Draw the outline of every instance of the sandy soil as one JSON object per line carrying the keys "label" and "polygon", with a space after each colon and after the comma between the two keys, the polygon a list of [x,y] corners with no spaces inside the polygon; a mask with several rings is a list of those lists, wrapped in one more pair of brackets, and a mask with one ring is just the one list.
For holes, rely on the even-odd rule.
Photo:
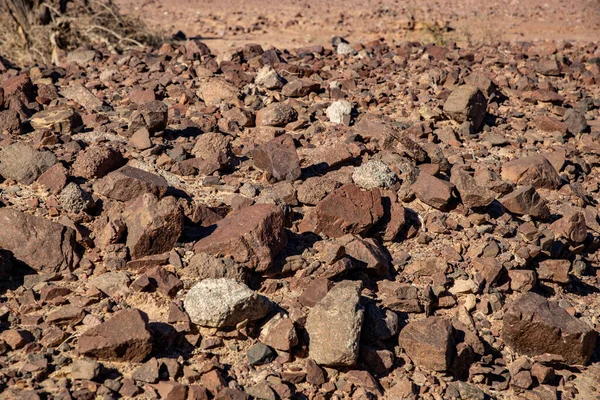
{"label": "sandy soil", "polygon": [[286,48],[292,48],[315,44],[324,45],[330,42],[332,36],[340,35],[352,42],[361,42],[381,38],[391,42],[401,40],[416,40],[426,42],[492,43],[499,40],[524,41],[553,40],[572,40],[597,41],[600,37],[600,0],[577,0],[573,2],[558,0],[492,0],[484,2],[476,0],[377,0],[328,0],[285,0],[281,1],[257,0],[173,0],[169,1],[147,0],[116,0],[125,12],[139,15],[151,25],[170,34],[182,31],[189,37],[201,36],[213,50],[219,51],[249,43]]}

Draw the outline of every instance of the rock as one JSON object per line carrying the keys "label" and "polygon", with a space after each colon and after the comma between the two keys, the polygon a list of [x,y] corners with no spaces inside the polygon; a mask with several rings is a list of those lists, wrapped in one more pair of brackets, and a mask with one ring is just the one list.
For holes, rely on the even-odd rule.
{"label": "rock", "polygon": [[275,317],[263,326],[260,337],[260,341],[265,344],[278,350],[289,352],[292,348],[298,344],[298,337],[293,322],[288,318]]}
{"label": "rock", "polygon": [[471,122],[474,130],[479,131],[482,126],[485,117],[487,106],[487,100],[481,91],[476,87],[468,85],[464,85],[454,89],[445,102],[443,108],[445,114],[452,119],[460,123],[467,121]]}
{"label": "rock", "polygon": [[277,181],[286,180],[293,181],[299,178],[301,174],[300,163],[292,137],[286,134],[277,137],[268,142],[251,153],[256,167],[265,171]]}
{"label": "rock", "polygon": [[152,147],[152,142],[150,138],[150,133],[146,127],[142,127],[136,131],[130,138],[128,145],[135,148],[139,150],[144,150],[148,149]]}
{"label": "rock", "polygon": [[380,161],[376,160],[372,160],[354,169],[352,177],[354,183],[363,189],[368,190],[378,187],[383,188],[390,188],[397,180],[396,175],[391,171],[387,165]]}
{"label": "rock", "polygon": [[349,123],[352,110],[352,105],[349,101],[345,100],[339,100],[332,103],[326,110],[326,114],[330,121],[335,124],[341,124],[346,122]]}
{"label": "rock", "polygon": [[548,260],[540,261],[536,271],[539,279],[543,281],[549,281],[563,284],[570,283],[569,274],[571,267],[571,262],[568,260],[558,260],[550,259]]}
{"label": "rock", "polygon": [[260,86],[262,86],[270,90],[280,89],[283,87],[284,83],[283,79],[279,75],[271,66],[266,65],[259,70],[255,78],[255,83]]}
{"label": "rock", "polygon": [[11,179],[17,182],[28,185],[35,181],[41,175],[57,162],[56,156],[52,153],[48,151],[38,151],[28,145],[20,143],[17,143],[3,147],[0,151],[0,175],[6,179]]}
{"label": "rock", "polygon": [[95,146],[91,146],[80,152],[72,166],[72,175],[90,179],[102,178],[110,172],[122,166],[126,162],[120,152],[111,148],[104,146],[97,145]]}
{"label": "rock", "polygon": [[320,84],[310,80],[306,79],[296,79],[289,82],[283,87],[281,92],[284,96],[291,97],[303,97],[307,95],[312,92],[317,92],[320,88]]}
{"label": "rock", "polygon": [[107,272],[94,278],[89,281],[89,285],[96,288],[108,296],[114,299],[122,298],[129,290],[129,286],[130,280],[128,276],[125,272],[120,272],[116,271],[114,272]]}
{"label": "rock", "polygon": [[496,89],[496,85],[492,81],[485,73],[481,72],[472,72],[464,78],[466,84],[478,88],[487,98],[494,93]]}
{"label": "rock", "polygon": [[583,133],[589,130],[589,126],[586,119],[584,114],[573,109],[568,109],[564,116],[564,122],[568,131],[572,134],[575,135]]}
{"label": "rock", "polygon": [[544,220],[550,217],[550,211],[545,200],[538,194],[534,187],[528,185],[520,188],[499,199],[499,202],[511,213],[519,215],[529,215],[535,218]]}
{"label": "rock", "polygon": [[170,381],[162,381],[155,385],[154,385],[161,399],[168,400],[191,400],[188,396],[188,387],[184,384],[176,382]]}
{"label": "rock", "polygon": [[511,281],[511,289],[515,291],[523,292],[527,292],[533,289],[533,288],[537,282],[537,279],[535,271],[518,269],[514,269],[509,271],[509,277]]}
{"label": "rock", "polygon": [[52,107],[36,113],[31,117],[30,122],[32,126],[36,131],[49,130],[62,134],[70,135],[71,134],[76,133],[83,128],[83,123],[81,117],[74,108],[66,106],[60,106],[58,107]]}
{"label": "rock", "polygon": [[447,371],[451,365],[456,350],[452,337],[452,324],[446,319],[439,317],[429,317],[424,319],[413,321],[403,328],[399,336],[399,342],[400,346],[404,351],[418,367],[428,370],[435,371]]}
{"label": "rock", "polygon": [[568,212],[561,218],[551,224],[549,228],[558,238],[564,238],[573,243],[581,243],[585,241],[587,237],[587,227],[585,215],[581,212],[578,211],[574,212]]}
{"label": "rock", "polygon": [[83,358],[76,361],[71,364],[71,375],[72,379],[79,380],[93,380],[98,377],[101,369],[101,365],[97,361]]}
{"label": "rock", "polygon": [[60,162],[55,164],[49,168],[42,174],[37,178],[37,183],[48,190],[55,195],[61,192],[61,191],[67,184],[67,178],[68,171]]}
{"label": "rock", "polygon": [[287,242],[287,238],[284,227],[284,217],[280,207],[268,204],[257,204],[234,212],[222,220],[218,221],[213,232],[208,236],[198,241],[194,246],[194,251],[231,256],[235,261],[245,264],[248,268],[263,272],[270,268],[274,257],[284,248]]}
{"label": "rock", "polygon": [[144,194],[152,194],[158,197],[163,197],[166,193],[169,185],[165,179],[158,175],[147,172],[140,169],[128,166],[123,167],[110,173],[103,178],[95,182],[94,186],[94,190],[101,195],[114,200],[127,201],[134,199]]}
{"label": "rock", "polygon": [[111,318],[104,322],[83,332],[79,338],[77,349],[80,354],[102,360],[129,362],[141,362],[149,355],[152,350],[152,337],[147,328],[147,315],[135,308],[130,308],[115,313]]}
{"label": "rock", "polygon": [[530,185],[537,189],[541,188],[556,189],[560,186],[561,180],[553,166],[546,158],[540,155],[534,155],[528,157],[517,159],[502,165],[502,179],[512,182],[519,185]]}
{"label": "rock", "polygon": [[247,358],[250,365],[261,365],[266,364],[272,361],[276,358],[277,354],[268,346],[264,344],[259,342],[249,348],[246,353]]}
{"label": "rock", "polygon": [[247,320],[251,321],[263,318],[270,310],[271,306],[269,301],[244,285],[231,279],[222,278],[220,279],[206,279],[196,283],[184,297],[183,304],[192,322],[199,325],[218,328],[227,327],[234,327],[239,323]]}
{"label": "rock", "polygon": [[183,289],[183,282],[177,278],[178,277],[161,266],[157,266],[144,273],[149,279],[150,283],[157,288],[157,291],[168,297],[174,297],[179,290]]}
{"label": "rock", "polygon": [[324,177],[309,177],[302,182],[297,189],[297,198],[302,204],[315,205],[338,187],[339,183]]}
{"label": "rock", "polygon": [[471,174],[456,164],[451,170],[450,182],[454,184],[460,195],[462,203],[469,208],[485,207],[495,200],[495,193],[488,189],[479,185]]}
{"label": "rock", "polygon": [[324,298],[311,309],[306,320],[305,328],[310,338],[309,347],[309,357],[314,360],[317,364],[331,366],[353,366],[358,358],[359,340],[363,321],[364,313],[359,301],[361,287],[360,283],[351,281],[343,281],[331,289]]}
{"label": "rock", "polygon": [[388,273],[391,267],[391,258],[388,252],[372,238],[368,238],[364,239],[356,235],[346,235],[339,240],[343,242],[345,254],[362,263],[366,272],[374,273],[376,275],[384,275]]}
{"label": "rock", "polygon": [[595,347],[597,339],[597,333],[583,322],[572,316],[565,310],[554,303],[537,294],[529,292],[523,295],[511,303],[504,315],[503,322],[502,338],[506,344],[521,354],[532,356],[548,353],[562,356],[570,364],[587,364]]}
{"label": "rock", "polygon": [[13,135],[21,135],[24,129],[23,128],[21,119],[20,115],[17,111],[11,110],[6,110],[4,111],[0,111],[0,134]]}
{"label": "rock", "polygon": [[7,329],[0,333],[0,339],[7,344],[10,348],[14,350],[19,349],[32,342],[34,339],[30,332],[25,330]]}
{"label": "rock", "polygon": [[12,252],[16,260],[24,263],[38,272],[49,273],[71,270],[79,262],[79,256],[76,252],[75,230],[41,217],[37,217],[9,208],[0,208],[0,223],[3,228],[0,232],[0,247]]}
{"label": "rock", "polygon": [[221,102],[230,103],[236,103],[239,90],[238,88],[222,79],[216,78],[200,83],[198,94],[201,99],[209,106],[218,106]]}
{"label": "rock", "polygon": [[411,186],[417,198],[427,205],[442,210],[446,210],[452,197],[453,184],[435,177],[425,172],[420,172],[415,182]]}
{"label": "rock", "polygon": [[156,358],[152,358],[133,371],[131,376],[133,380],[149,383],[154,383],[158,381],[160,376],[159,373],[159,364]]}
{"label": "rock", "polygon": [[156,100],[140,105],[137,111],[132,114],[132,120],[129,127],[129,130],[132,134],[142,128],[146,128],[151,134],[157,132],[165,130],[167,126],[168,116],[168,106],[161,101]]}
{"label": "rock", "polygon": [[368,191],[364,191],[354,184],[346,184],[331,193],[317,204],[309,213],[300,224],[300,231],[311,231],[323,234],[333,238],[342,236],[348,233],[359,234],[364,233],[376,223],[384,214],[381,195],[380,191],[376,188]]}
{"label": "rock", "polygon": [[87,211],[94,206],[94,201],[91,195],[82,189],[80,186],[73,182],[71,182],[60,192],[59,199],[62,208],[66,211],[73,213],[77,213]]}
{"label": "rock", "polygon": [[96,111],[102,111],[104,104],[102,100],[97,97],[84,86],[79,83],[72,83],[69,87],[65,87],[61,88],[60,93],[62,96],[77,103],[83,107],[89,112]]}
{"label": "rock", "polygon": [[368,302],[364,308],[364,318],[361,336],[361,341],[368,343],[372,343],[386,340],[397,335],[400,329],[398,315],[393,311],[389,310],[385,310],[370,302]]}
{"label": "rock", "polygon": [[540,74],[547,76],[560,76],[561,72],[560,65],[556,59],[547,58],[549,59],[544,59],[539,61],[535,67],[535,71]]}
{"label": "rock", "polygon": [[289,105],[284,103],[272,103],[259,111],[256,115],[256,126],[268,126],[281,127],[297,120],[298,115],[295,109]]}
{"label": "rock", "polygon": [[183,272],[190,278],[201,280],[209,278],[230,278],[242,283],[246,283],[246,272],[244,266],[229,258],[219,258],[207,253],[198,253],[191,256],[189,263]]}
{"label": "rock", "polygon": [[152,194],[146,193],[129,203],[123,213],[123,220],[127,228],[127,246],[133,259],[140,258],[145,256],[164,253],[172,249],[176,241],[181,235],[183,228],[183,214],[178,205],[176,199],[171,196],[159,199]]}

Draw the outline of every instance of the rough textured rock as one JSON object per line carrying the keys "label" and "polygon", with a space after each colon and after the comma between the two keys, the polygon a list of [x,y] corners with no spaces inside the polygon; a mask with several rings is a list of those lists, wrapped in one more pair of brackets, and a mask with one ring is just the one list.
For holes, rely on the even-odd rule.
{"label": "rough textured rock", "polygon": [[59,198],[62,208],[69,212],[76,213],[88,210],[93,207],[94,203],[92,196],[75,183],[71,181],[60,193]]}
{"label": "rough textured rock", "polygon": [[547,219],[550,215],[546,200],[542,198],[532,186],[524,186],[499,199],[500,203],[510,212],[519,215],[529,215],[536,218],[543,219]]}
{"label": "rough textured rock", "polygon": [[359,282],[343,281],[331,289],[324,298],[311,309],[308,315],[305,327],[310,339],[309,346],[309,357],[314,360],[317,364],[329,366],[349,366],[354,365],[358,357],[359,341],[364,316],[364,312],[359,303],[361,286]]}
{"label": "rough textured rock", "polygon": [[352,177],[354,183],[363,189],[368,190],[378,187],[383,188],[390,188],[397,180],[396,175],[391,171],[387,165],[380,161],[376,160],[371,160],[354,170]]}
{"label": "rough textured rock", "polygon": [[464,85],[453,90],[443,106],[444,113],[454,120],[461,123],[466,121],[470,121],[475,131],[478,131],[482,126],[485,116],[487,105],[487,101],[481,91],[476,87],[468,85]]}
{"label": "rough textured rock", "polygon": [[80,259],[76,251],[75,231],[72,229],[46,219],[21,212],[11,208],[0,208],[0,222],[4,228],[0,232],[0,247],[12,252],[15,258],[37,271],[47,273],[69,270],[75,266]]}
{"label": "rough textured rock", "polygon": [[136,198],[143,194],[149,193],[161,197],[166,194],[168,187],[167,181],[159,175],[153,174],[134,167],[126,166],[110,173],[94,184],[94,191],[113,200],[128,201]]}
{"label": "rough textured rock", "polygon": [[146,193],[129,203],[123,212],[123,219],[127,227],[127,239],[126,243],[132,258],[138,258],[150,255],[163,253],[171,250],[173,246],[182,233],[183,227],[183,215],[175,198],[169,196],[160,200],[152,194]]}
{"label": "rough textured rock", "polygon": [[416,365],[427,370],[438,371],[444,371],[448,370],[454,357],[455,347],[452,337],[452,324],[446,319],[439,317],[429,317],[424,319],[411,322],[401,330],[399,338],[399,343],[401,347]]}
{"label": "rough textured rock", "polygon": [[554,303],[535,293],[526,293],[514,301],[507,310],[503,318],[502,338],[511,348],[520,353],[532,356],[546,353],[560,355],[570,364],[585,364],[589,361],[597,340],[597,333],[586,324],[571,315]]}
{"label": "rough textured rock", "polygon": [[296,120],[298,115],[295,109],[289,105],[284,103],[274,103],[258,111],[256,118],[256,126],[269,126],[280,127]]}
{"label": "rough textured rock", "polygon": [[330,121],[335,124],[342,124],[345,120],[349,122],[349,118],[351,114],[352,110],[352,105],[349,101],[345,100],[340,100],[332,103],[326,110],[326,114]]}
{"label": "rough textured rock", "polygon": [[454,184],[460,195],[462,203],[468,208],[485,207],[489,205],[496,197],[495,193],[488,189],[479,185],[471,174],[459,166],[454,166],[451,170],[450,182]]}
{"label": "rough textured rock", "polygon": [[97,145],[98,146],[91,146],[80,152],[72,166],[72,174],[75,176],[79,176],[88,179],[97,178],[101,178],[110,172],[122,166],[126,162],[121,154],[121,153],[109,147]]}
{"label": "rough textured rock", "polygon": [[530,185],[537,188],[557,189],[562,181],[553,166],[546,158],[540,155],[536,155],[514,160],[502,165],[502,179],[507,180],[520,185]]}
{"label": "rough textured rock", "polygon": [[288,135],[282,135],[273,139],[252,152],[252,156],[256,167],[265,171],[277,181],[286,180],[293,181],[299,178],[301,174],[300,163],[292,137]]}
{"label": "rough textured rock", "polygon": [[383,215],[383,208],[380,191],[376,189],[364,191],[354,184],[346,184],[331,193],[317,204],[317,206],[305,218],[301,223],[300,228],[305,231],[312,231],[324,234],[330,237],[339,237],[349,233],[361,234],[372,227]]}
{"label": "rough textured rock", "polygon": [[243,284],[227,278],[205,279],[195,284],[184,297],[183,304],[192,322],[201,326],[216,327],[234,327],[239,323],[247,320],[251,321],[263,318],[271,310],[271,304],[267,299],[253,291]]}
{"label": "rough textured rock", "polygon": [[99,325],[91,328],[83,332],[79,338],[77,348],[78,352],[86,356],[103,360],[137,362],[141,362],[149,355],[152,350],[152,337],[147,328],[147,315],[135,308],[131,308],[115,313],[111,318]]}
{"label": "rough textured rock", "polygon": [[25,144],[20,143],[17,143],[4,147],[0,151],[0,175],[6,179],[11,179],[20,183],[26,184],[30,184],[57,162],[56,156],[52,153],[48,151],[39,151]]}
{"label": "rough textured rock", "polygon": [[37,113],[31,117],[30,122],[33,128],[38,131],[49,130],[63,134],[70,134],[78,132],[83,127],[83,123],[79,114],[71,107],[57,107],[44,110]]}
{"label": "rough textured rock", "polygon": [[247,266],[260,272],[265,271],[272,265],[273,257],[281,251],[287,242],[283,222],[283,213],[277,206],[266,204],[258,204],[232,213],[215,225],[215,229],[211,234],[197,242],[194,246],[195,251],[229,256],[238,262],[247,264]]}
{"label": "rough textured rock", "polygon": [[446,209],[452,197],[453,184],[433,176],[425,172],[420,172],[416,180],[411,187],[418,199],[430,206],[442,210]]}

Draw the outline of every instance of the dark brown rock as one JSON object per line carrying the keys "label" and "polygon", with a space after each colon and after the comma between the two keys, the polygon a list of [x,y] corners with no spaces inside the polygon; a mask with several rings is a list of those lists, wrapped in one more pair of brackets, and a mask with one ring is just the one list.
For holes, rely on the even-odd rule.
{"label": "dark brown rock", "polygon": [[421,368],[433,371],[447,371],[451,365],[455,350],[455,346],[452,337],[452,324],[446,319],[439,317],[429,317],[424,319],[413,321],[403,328],[399,336],[399,343],[401,347],[414,363]]}
{"label": "dark brown rock", "polygon": [[94,184],[94,191],[113,200],[126,201],[134,199],[144,194],[152,194],[156,196],[161,197],[165,195],[169,186],[166,180],[158,175],[150,173],[140,169],[128,166],[124,166],[118,170],[112,172]]}
{"label": "dark brown rock", "polygon": [[301,174],[300,163],[293,140],[290,135],[282,135],[273,139],[252,152],[252,156],[256,167],[265,171],[277,181],[286,180],[293,181],[299,178]]}
{"label": "dark brown rock", "polygon": [[597,340],[597,333],[583,322],[572,316],[556,304],[535,293],[526,293],[514,301],[508,308],[503,318],[503,324],[502,339],[514,350],[525,355],[534,356],[546,353],[560,355],[570,364],[585,364],[589,361]]}
{"label": "dark brown rock", "polygon": [[512,182],[519,185],[530,185],[537,188],[557,189],[561,183],[561,180],[553,166],[546,158],[540,155],[534,155],[528,157],[517,159],[502,165],[502,179]]}
{"label": "dark brown rock", "polygon": [[499,199],[499,202],[511,213],[519,215],[529,215],[535,218],[546,219],[551,215],[546,200],[539,195],[533,186],[524,186]]}
{"label": "dark brown rock", "polygon": [[444,113],[454,120],[461,123],[469,121],[477,132],[481,127],[485,117],[487,105],[487,101],[483,93],[476,87],[468,85],[463,85],[455,89],[449,96],[444,104]]}

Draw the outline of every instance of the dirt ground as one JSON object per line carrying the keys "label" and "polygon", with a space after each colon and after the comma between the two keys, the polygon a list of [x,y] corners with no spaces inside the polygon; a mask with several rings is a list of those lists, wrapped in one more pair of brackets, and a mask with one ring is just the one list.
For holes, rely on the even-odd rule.
{"label": "dirt ground", "polygon": [[199,36],[216,52],[249,43],[282,48],[294,48],[309,45],[324,45],[330,42],[333,35],[341,35],[351,42],[364,42],[383,37],[386,41],[415,40],[425,42],[492,43],[499,41],[575,40],[596,41],[600,38],[600,0],[578,0],[571,2],[556,0],[493,0],[484,2],[473,0],[343,0],[285,0],[281,1],[257,0],[175,0],[169,1],[147,0],[116,0],[124,12],[140,15],[151,25],[169,34],[182,30],[188,37]]}

